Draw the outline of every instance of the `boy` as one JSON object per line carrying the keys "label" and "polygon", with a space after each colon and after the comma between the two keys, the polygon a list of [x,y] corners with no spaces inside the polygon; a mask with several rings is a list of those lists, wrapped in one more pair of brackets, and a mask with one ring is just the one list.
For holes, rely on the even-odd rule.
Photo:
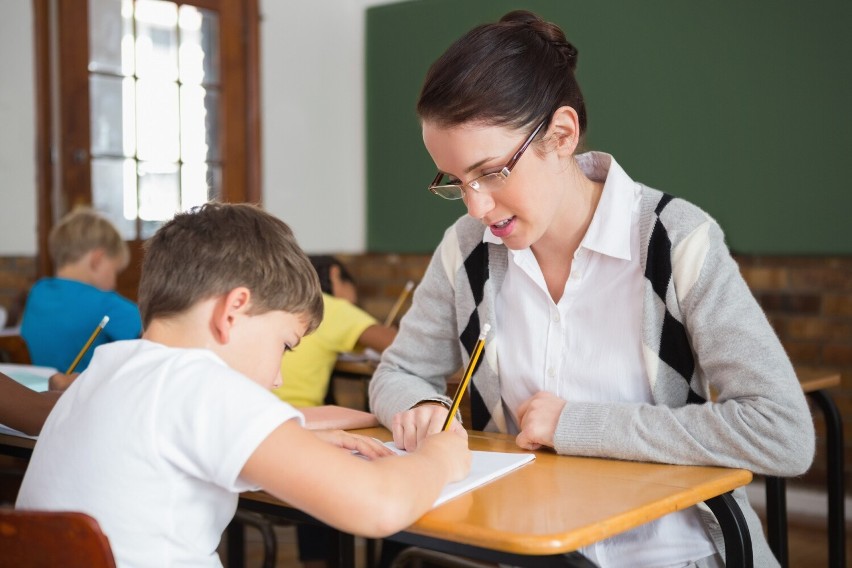
{"label": "boy", "polygon": [[422,450],[404,457],[363,460],[344,448],[375,459],[390,452],[375,440],[342,432],[313,433],[301,427],[302,415],[268,391],[280,383],[280,357],[318,325],[323,309],[316,275],[286,224],[250,205],[208,204],[192,212],[177,215],[149,241],[138,294],[145,328],[142,340],[124,341],[99,347],[90,366],[65,392],[48,418],[23,481],[17,503],[19,508],[77,510],[93,515],[108,536],[119,566],[222,566],[216,553],[222,532],[235,512],[239,492],[259,487],[341,530],[371,537],[388,535],[407,526],[428,510],[445,483],[462,478],[469,470],[470,456],[464,435],[446,432],[428,438]]}
{"label": "boy", "polygon": [[369,314],[357,306],[357,290],[353,279],[342,263],[334,256],[316,255],[309,258],[318,276],[323,295],[324,317],[316,332],[306,338],[295,351],[282,359],[281,373],[284,378],[283,385],[274,391],[281,399],[297,407],[309,407],[320,406],[329,400],[330,381],[334,366],[340,353],[353,351],[356,347],[368,348],[380,353],[391,344],[396,334],[396,328],[382,325]]}
{"label": "boy", "polygon": [[49,250],[56,269],[56,277],[41,278],[30,290],[22,318],[21,334],[27,344],[33,364],[66,370],[104,316],[109,316],[109,322],[77,365],[75,371],[83,371],[88,365],[95,347],[112,341],[139,338],[141,331],[141,319],[138,308],[134,303],[114,292],[118,273],[126,267],[129,260],[129,252],[126,244],[116,229],[106,218],[89,208],[79,208],[66,215],[52,230],[49,237]]}

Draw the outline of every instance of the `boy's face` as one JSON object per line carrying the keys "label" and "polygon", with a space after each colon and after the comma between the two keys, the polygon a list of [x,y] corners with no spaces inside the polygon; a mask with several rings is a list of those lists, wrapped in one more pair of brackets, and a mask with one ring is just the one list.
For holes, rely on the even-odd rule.
{"label": "boy's face", "polygon": [[280,372],[281,360],[284,353],[298,344],[305,332],[307,324],[302,316],[278,310],[275,310],[260,314],[242,316],[240,323],[232,329],[231,339],[225,349],[225,358],[229,366],[242,373],[255,382],[268,389],[278,388],[282,381]]}

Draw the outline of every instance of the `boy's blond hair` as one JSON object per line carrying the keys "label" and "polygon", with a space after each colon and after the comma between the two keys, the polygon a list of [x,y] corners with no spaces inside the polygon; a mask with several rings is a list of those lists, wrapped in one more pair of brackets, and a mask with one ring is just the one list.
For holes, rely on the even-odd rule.
{"label": "boy's blond hair", "polygon": [[313,331],[322,319],[323,304],[318,277],[309,260],[298,245],[290,228],[281,220],[250,204],[207,203],[188,212],[178,214],[146,242],[138,297],[140,310],[145,328],[155,318],[166,318],[183,313],[199,301],[227,293],[237,287],[246,286],[252,293],[251,314],[279,310],[304,316],[308,325],[307,333]]}
{"label": "boy's blond hair", "polygon": [[63,217],[51,230],[48,242],[49,252],[57,270],[77,261],[87,253],[98,248],[103,249],[109,257],[119,260],[123,269],[129,261],[129,248],[118,231],[110,221],[98,212],[88,207],[78,207]]}

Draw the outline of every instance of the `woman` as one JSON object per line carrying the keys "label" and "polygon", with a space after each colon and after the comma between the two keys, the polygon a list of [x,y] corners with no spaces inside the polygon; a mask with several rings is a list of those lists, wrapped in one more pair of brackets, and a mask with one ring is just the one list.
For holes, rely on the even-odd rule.
{"label": "woman", "polygon": [[[586,129],[585,103],[574,75],[578,54],[559,28],[526,11],[515,11],[495,23],[476,27],[450,47],[429,69],[418,103],[424,142],[439,171],[429,189],[439,197],[464,200],[468,213],[446,231],[393,345],[386,352],[370,386],[370,406],[400,446],[413,450],[423,437],[439,430],[447,413],[446,379],[466,362],[482,325],[491,324],[485,355],[473,379],[470,396],[473,429],[511,432],[521,448],[552,447],[557,453],[669,463],[737,467],[772,476],[797,476],[809,468],[815,446],[810,414],[789,360],[731,258],[717,223],[697,207],[631,180],[611,155],[595,152],[575,154]],[[720,528],[710,512],[694,506],[581,550],[601,566],[724,566]],[[734,493],[750,525],[756,566],[777,566],[743,490]]]}

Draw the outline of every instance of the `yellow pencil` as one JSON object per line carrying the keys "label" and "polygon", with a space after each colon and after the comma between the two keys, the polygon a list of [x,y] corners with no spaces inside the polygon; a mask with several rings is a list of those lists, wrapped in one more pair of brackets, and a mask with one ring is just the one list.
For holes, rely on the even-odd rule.
{"label": "yellow pencil", "polygon": [[76,357],[68,368],[65,374],[71,374],[94,341],[98,335],[109,321],[109,316],[104,316],[101,321],[95,329],[90,337]]}
{"label": "yellow pencil", "polygon": [[485,324],[474,347],[471,357],[461,381],[454,396],[450,410],[442,428],[442,432],[448,430],[454,418],[459,406],[464,393],[469,383],[477,362],[484,347],[485,338],[490,329],[490,324]]}
{"label": "yellow pencil", "polygon": [[414,286],[414,281],[408,280],[398,299],[385,319],[384,325],[388,326],[392,325],[408,294],[410,293]]}

